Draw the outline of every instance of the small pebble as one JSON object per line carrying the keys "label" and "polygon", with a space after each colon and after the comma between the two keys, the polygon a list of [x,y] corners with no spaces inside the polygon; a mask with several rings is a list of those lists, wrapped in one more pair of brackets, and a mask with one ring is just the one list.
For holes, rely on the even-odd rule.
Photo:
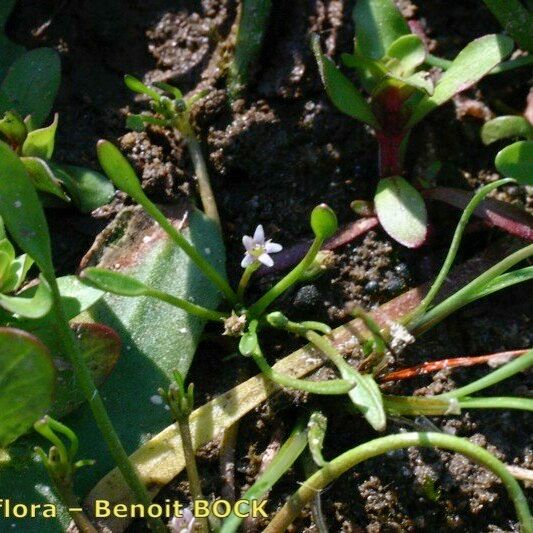
{"label": "small pebble", "polygon": [[368,282],[367,282],[365,286],[364,287],[365,292],[372,294],[376,293],[379,289],[379,284],[376,280],[372,280]]}

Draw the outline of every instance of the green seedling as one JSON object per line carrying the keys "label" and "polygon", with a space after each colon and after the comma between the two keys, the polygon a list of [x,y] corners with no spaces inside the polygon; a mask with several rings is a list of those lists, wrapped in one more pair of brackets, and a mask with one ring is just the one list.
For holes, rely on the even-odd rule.
{"label": "green seedling", "polygon": [[356,28],[355,47],[353,54],[343,54],[342,59],[345,66],[354,69],[362,87],[370,97],[369,102],[357,86],[334,65],[321,51],[318,36],[313,37],[312,45],[324,85],[331,100],[340,111],[372,127],[379,145],[379,170],[380,180],[375,197],[375,211],[385,231],[403,245],[413,248],[420,246],[427,237],[427,219],[426,208],[421,195],[403,176],[403,160],[410,133],[415,125],[429,113],[449,100],[456,94],[472,86],[511,53],[513,46],[512,39],[502,35],[488,35],[472,41],[460,52],[438,81],[434,83],[424,67],[428,55],[420,38],[412,33],[392,0],[360,0],[353,11]]}
{"label": "green seedling", "polygon": [[[166,391],[160,387],[159,394],[166,402],[174,419],[178,425],[184,454],[192,501],[204,500],[193,444],[189,421],[194,405],[194,387],[192,383],[186,387],[185,382],[181,374],[177,371],[174,372],[174,381]],[[207,518],[203,517],[198,520],[202,533],[207,533],[209,529]]]}
{"label": "green seedling", "polygon": [[213,220],[220,226],[220,219],[205,160],[198,140],[190,121],[191,109],[197,101],[205,96],[206,92],[200,92],[189,98],[185,98],[179,89],[163,82],[157,83],[153,86],[146,85],[139,80],[130,75],[125,75],[125,82],[128,88],[134,92],[145,95],[149,98],[153,112],[130,115],[127,120],[127,126],[136,131],[142,131],[147,124],[172,129],[177,136],[182,136],[186,143],[194,168],[198,184],[198,190],[206,215]]}
{"label": "green seedling", "polygon": [[[96,533],[97,531],[83,511],[75,494],[73,485],[76,472],[81,468],[87,466],[91,466],[96,462],[92,460],[76,460],[79,443],[76,434],[71,429],[46,415],[34,424],[35,430],[53,444],[47,453],[40,447],[35,448],[36,453],[41,459],[47,471],[58,494],[63,502],[71,511],[71,515],[76,525],[82,533]],[[66,438],[68,446],[63,442],[62,438]]]}

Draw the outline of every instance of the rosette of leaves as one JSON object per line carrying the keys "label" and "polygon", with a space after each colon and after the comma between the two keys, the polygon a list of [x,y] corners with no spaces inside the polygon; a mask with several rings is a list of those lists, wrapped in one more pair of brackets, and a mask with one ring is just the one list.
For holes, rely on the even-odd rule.
{"label": "rosette of leaves", "polygon": [[71,165],[59,164],[52,161],[55,145],[55,140],[58,123],[58,115],[56,114],[51,124],[40,128],[34,128],[31,116],[27,116],[24,120],[14,111],[7,111],[0,121],[0,136],[8,143],[18,156],[32,179],[35,186],[39,192],[44,194],[47,206],[62,206],[57,200],[73,204],[83,212],[90,212],[100,206],[109,202],[114,197],[114,187],[103,175],[91,169]]}
{"label": "rosette of leaves", "polygon": [[[375,197],[375,209],[381,224],[388,234],[403,245],[414,248],[423,244],[427,233],[427,212],[422,196],[402,175],[404,154],[412,128],[434,109],[448,101],[456,94],[472,86],[512,52],[513,44],[511,38],[501,35],[487,35],[471,42],[459,53],[445,73],[435,82],[424,67],[427,54],[423,43],[419,37],[411,33],[409,27],[392,0],[359,0],[354,10],[354,18],[356,29],[354,53],[341,55],[343,64],[353,70],[360,84],[355,84],[321,51],[318,36],[313,36],[313,47],[322,80],[330,99],[340,111],[373,127],[379,147],[379,170],[381,179]],[[360,87],[367,93],[368,97],[363,94]]]}

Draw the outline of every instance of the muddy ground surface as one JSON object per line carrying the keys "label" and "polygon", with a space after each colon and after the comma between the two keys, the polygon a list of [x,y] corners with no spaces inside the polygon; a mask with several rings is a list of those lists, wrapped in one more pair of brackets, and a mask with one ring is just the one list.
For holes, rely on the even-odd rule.
{"label": "muddy ground surface", "polygon": [[[224,76],[236,3],[230,0],[177,1],[173,0],[20,0],[7,28],[10,37],[28,47],[53,46],[62,54],[63,79],[56,105],[60,120],[56,157],[63,162],[96,166],[94,145],[99,138],[119,140],[152,198],[164,204],[194,193],[192,166],[182,142],[157,128],[141,134],[125,130],[126,114],[144,107],[124,86],[123,73],[177,85],[185,92],[209,88],[195,115],[224,224],[230,279],[240,275],[241,237],[261,222],[274,241],[289,245],[309,237],[308,215],[312,207],[323,201],[335,209],[342,224],[354,220],[348,204],[355,198],[370,199],[377,181],[376,143],[367,129],[333,109],[323,92],[309,46],[310,31],[320,32],[326,49],[333,57],[352,48],[352,0],[275,0],[265,48],[244,98],[230,105],[224,93]],[[322,510],[331,531],[456,531],[478,532],[517,531],[514,511],[496,478],[457,455],[446,452],[410,449],[368,462],[345,475],[321,495]],[[413,252],[402,248],[377,230],[337,251],[332,266],[320,280],[295,288],[284,297],[283,308],[291,317],[321,319],[336,325],[346,319],[345,304],[375,306],[434,276],[445,253],[458,213],[434,203],[431,207],[432,237],[426,246]],[[435,160],[443,162],[438,184],[466,188],[495,179],[492,163],[496,147],[484,147],[478,137],[483,118],[509,109],[521,111],[529,89],[527,71],[492,77],[432,115],[414,133],[407,156],[407,175],[424,177]],[[452,317],[403,353],[398,367],[451,356],[523,348],[533,345],[532,303],[523,286],[474,305]],[[264,449],[289,435],[295,417],[318,405],[330,416],[326,449],[328,458],[375,436],[361,418],[350,414],[336,401],[281,394],[242,421],[236,453],[237,495],[255,480]],[[468,412],[460,417],[391,421],[388,431],[432,426],[474,440],[508,463],[533,468],[532,416],[518,412]],[[403,13],[425,32],[433,53],[450,58],[471,39],[499,29],[481,2],[470,0],[459,3],[436,0],[418,2],[400,1]],[[50,212],[58,268],[72,273],[94,238],[127,199],[119,195],[113,204],[88,217],[69,211]],[[189,377],[198,377],[198,403],[224,391],[255,369],[236,359],[221,363],[221,354],[231,354],[235,347],[204,342]],[[413,380],[391,389],[400,393],[444,391],[480,375],[487,370],[472,368]],[[200,465],[207,494],[222,494],[216,443],[203,451]],[[479,228],[464,242],[461,261],[505,236],[493,229]],[[269,498],[272,512],[305,476],[298,466],[279,484]],[[273,359],[284,355],[297,345],[295,339],[273,338],[267,348]],[[505,395],[527,394],[528,376],[520,376],[500,386]],[[532,207],[523,189],[509,186],[499,197],[518,205]],[[186,495],[186,485],[180,478],[161,497]],[[312,516],[303,516],[293,531],[316,531]],[[257,282],[257,290],[267,288],[276,278],[271,276]],[[249,523],[247,531],[261,530],[262,523]],[[145,531],[143,524],[133,524],[132,530]]]}

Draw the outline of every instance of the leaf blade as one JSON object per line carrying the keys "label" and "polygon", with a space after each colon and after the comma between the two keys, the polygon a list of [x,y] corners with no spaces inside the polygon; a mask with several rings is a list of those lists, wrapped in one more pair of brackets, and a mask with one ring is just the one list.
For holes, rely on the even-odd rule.
{"label": "leaf blade", "polygon": [[419,192],[402,177],[396,176],[379,180],[375,199],[375,208],[380,223],[388,234],[400,243],[409,248],[416,248],[423,244],[427,235],[427,214],[424,201]]}

